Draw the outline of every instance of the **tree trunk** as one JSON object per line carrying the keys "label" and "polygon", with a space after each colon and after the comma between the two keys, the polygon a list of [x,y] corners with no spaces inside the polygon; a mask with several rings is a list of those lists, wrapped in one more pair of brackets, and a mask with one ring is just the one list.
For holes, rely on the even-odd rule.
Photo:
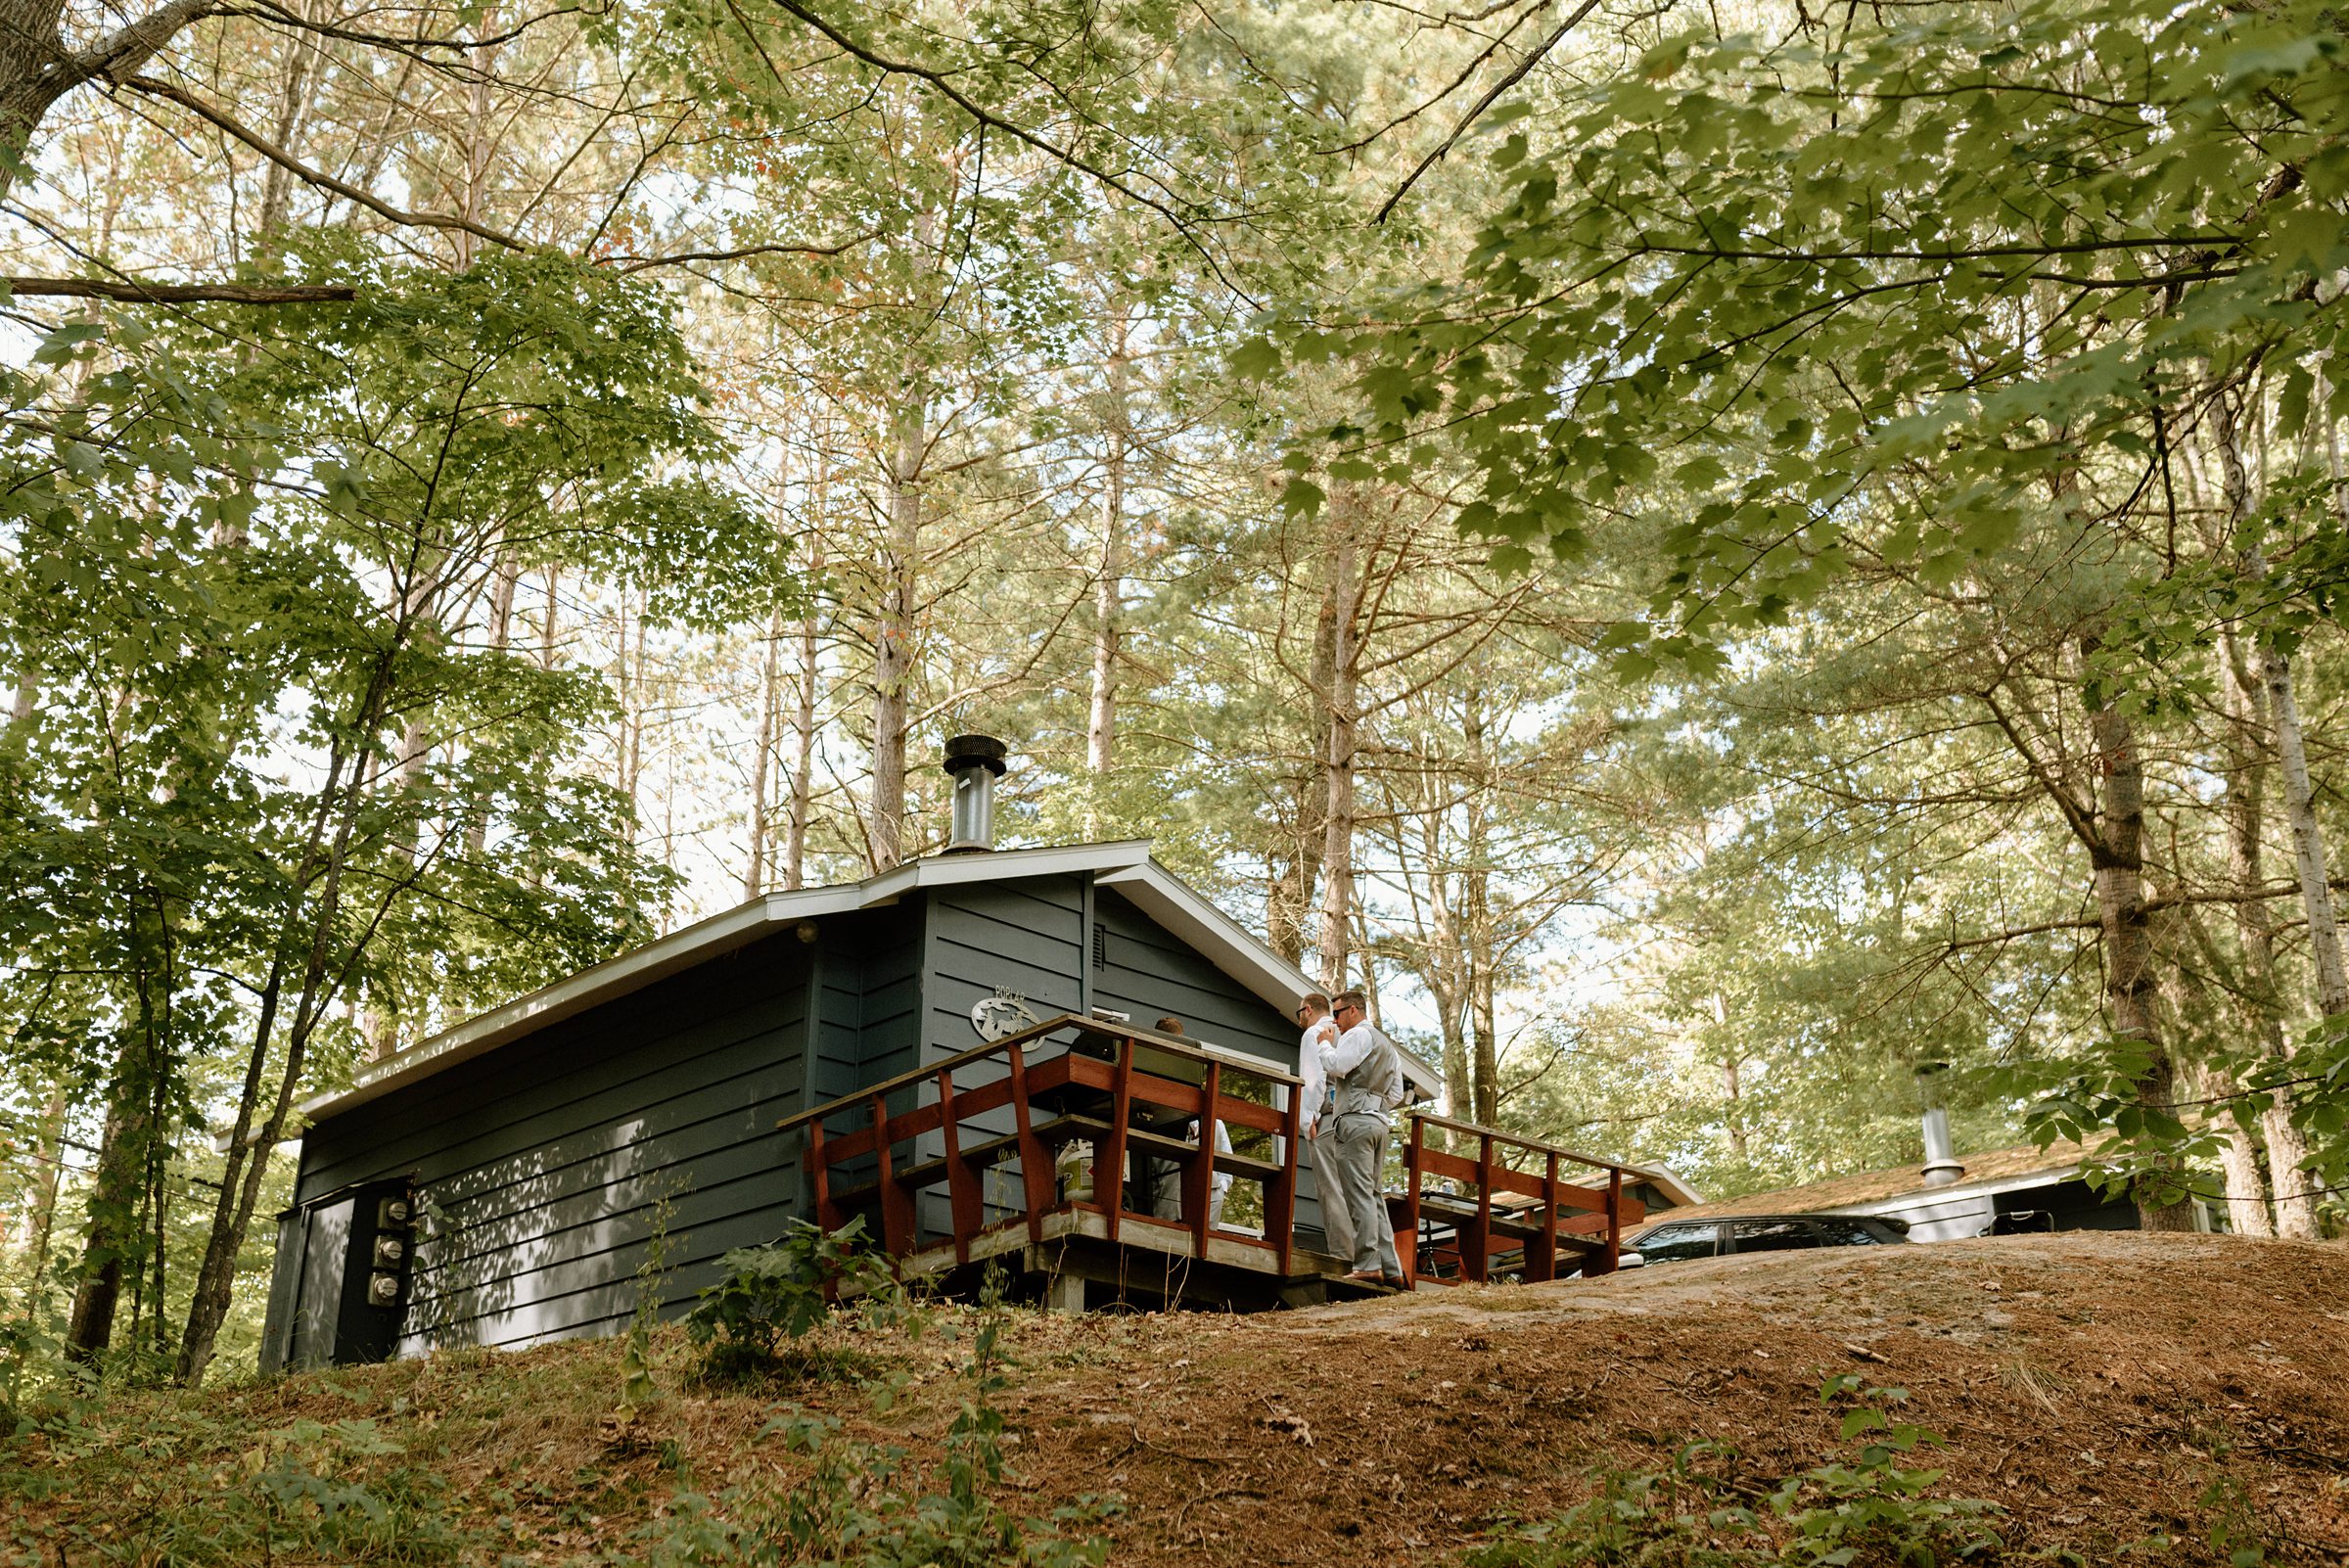
{"label": "tree trunk", "polygon": [[1331,506],[1332,534],[1328,557],[1330,590],[1327,602],[1332,628],[1329,681],[1323,693],[1327,739],[1323,760],[1324,802],[1317,953],[1324,987],[1333,996],[1347,986],[1354,903],[1353,844],[1356,822],[1357,719],[1359,551],[1351,509],[1342,491]]}
{"label": "tree trunk", "polygon": [[[2230,1228],[2235,1234],[2265,1238],[2277,1234],[2271,1218],[2268,1183],[2260,1169],[2255,1139],[2251,1133],[2233,1121],[2223,1121],[2213,1129],[2221,1138],[2221,1166]],[[2215,1101],[2241,1093],[2241,1086],[2223,1073],[2206,1066],[2195,1069],[2196,1092]]]}
{"label": "tree trunk", "polygon": [[1725,1122],[1732,1156],[1741,1166],[1749,1163],[1748,1133],[1744,1123],[1741,1090],[1742,1054],[1728,1035],[1727,1024],[1729,1015],[1726,996],[1716,990],[1711,997],[1714,1016],[1724,1041],[1723,1076],[1726,1105]]}
{"label": "tree trunk", "polygon": [[[2234,994],[2245,1031],[2272,1059],[2288,1060],[2291,1054],[2275,971],[2274,931],[2264,898],[2263,839],[2266,762],[2260,741],[2260,695],[2238,638],[2226,631],[2220,645],[2223,696],[2227,714],[2227,785],[2224,803],[2231,885],[2236,896],[2234,914],[2242,973]],[[2274,1191],[2274,1233],[2291,1239],[2318,1240],[2320,1230],[2310,1177],[2303,1168],[2311,1153],[2307,1138],[2292,1121],[2291,1096],[2283,1093],[2260,1118]]]}
{"label": "tree trunk", "polygon": [[161,1127],[157,1113],[167,1047],[161,1037],[153,975],[135,970],[131,979],[136,995],[136,1025],[124,1036],[109,1089],[108,1112],[95,1168],[88,1206],[89,1223],[66,1339],[68,1357],[88,1363],[110,1346],[126,1262],[136,1261],[144,1250],[140,1209]]}
{"label": "tree trunk", "polygon": [[[289,58],[272,131],[274,145],[299,155],[302,134],[315,102],[323,54],[318,42],[297,27],[283,35]],[[296,177],[285,163],[268,159],[263,165],[263,185],[256,229],[258,248],[265,254],[272,250],[274,237],[286,226]],[[293,0],[287,9],[300,21],[311,21],[316,0]]]}
{"label": "tree trunk", "polygon": [[[2316,975],[2320,1005],[2326,1018],[2349,1013],[2349,968],[2345,968],[2337,916],[2328,882],[2326,849],[2314,808],[2313,796],[2289,653],[2269,636],[2257,640],[2259,675],[2265,687],[2283,787],[2285,816],[2293,837],[2296,870],[2309,928],[2311,956]],[[2238,557],[2244,575],[2256,581],[2268,576],[2264,554],[2242,531],[2252,519],[2251,481],[2243,459],[2235,402],[2222,392],[2215,402],[2215,433],[2229,516],[2237,530]]]}
{"label": "tree trunk", "polygon": [[147,1051],[135,1038],[125,1038],[110,1085],[109,1107],[93,1176],[81,1264],[65,1338],[68,1359],[87,1365],[111,1345],[126,1258],[136,1244],[138,1196],[146,1166],[146,1144],[152,1126],[142,1069]]}
{"label": "tree trunk", "polygon": [[[795,709],[793,716],[793,750],[782,887],[796,892],[803,884],[813,791],[812,768],[818,688],[818,636],[820,627],[818,608],[812,599],[799,625],[798,662],[795,671]],[[820,576],[825,560],[819,535],[810,553],[810,577]]]}
{"label": "tree trunk", "polygon": [[768,830],[767,791],[775,725],[780,700],[780,649],[786,629],[781,610],[771,612],[763,642],[757,726],[755,734],[749,814],[750,839],[748,860],[743,879],[744,899],[756,899],[762,891],[767,877],[766,856]]}
{"label": "tree trunk", "polygon": [[899,864],[905,853],[906,761],[908,698],[917,606],[922,497],[918,486],[926,428],[926,413],[916,406],[902,413],[892,451],[888,476],[888,533],[882,557],[881,594],[874,638],[871,797],[868,809],[871,870],[879,872]]}
{"label": "tree trunk", "polygon": [[1099,800],[1113,765],[1117,698],[1117,671],[1121,640],[1127,550],[1124,512],[1128,443],[1126,324],[1122,317],[1114,319],[1107,374],[1109,402],[1102,508],[1102,542],[1095,583],[1091,697],[1087,735],[1087,759],[1093,786],[1085,817],[1087,838],[1098,839],[1102,834]]}
{"label": "tree trunk", "polygon": [[[2177,1110],[2176,1072],[2153,1008],[2156,992],[2143,884],[2143,779],[2129,717],[2110,705],[2091,710],[2089,717],[2103,786],[2095,862],[2095,884],[2107,970],[2107,993],[2114,1035],[2145,1045],[2150,1056],[2138,1086],[2139,1103],[2174,1115]],[[2135,1194],[2142,1228],[2151,1231],[2184,1231],[2192,1229],[2192,1209],[2188,1199],[2161,1201],[2142,1177]]]}
{"label": "tree trunk", "polygon": [[44,1296],[43,1277],[47,1267],[65,1167],[66,1133],[69,1104],[62,1087],[53,1093],[45,1109],[33,1155],[40,1169],[35,1177],[35,1192],[27,1228],[33,1256],[27,1272],[23,1316],[28,1323],[35,1318]]}
{"label": "tree trunk", "polygon": [[37,155],[36,140],[40,125],[57,101],[87,77],[74,71],[59,26],[64,11],[63,0],[0,0],[0,201],[10,197],[21,166]]}

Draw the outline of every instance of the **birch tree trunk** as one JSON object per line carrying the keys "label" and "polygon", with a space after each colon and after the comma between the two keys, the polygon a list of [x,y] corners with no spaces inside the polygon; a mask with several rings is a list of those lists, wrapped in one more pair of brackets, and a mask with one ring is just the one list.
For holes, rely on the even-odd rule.
{"label": "birch tree trunk", "polygon": [[[782,878],[783,889],[794,892],[803,886],[813,792],[812,769],[818,689],[818,659],[819,612],[812,598],[799,624],[798,659],[794,673],[793,755]],[[809,577],[819,579],[825,564],[820,534],[810,546]]]}
{"label": "birch tree trunk", "polygon": [[[2274,933],[2264,896],[2263,839],[2266,767],[2261,742],[2260,691],[2238,639],[2230,632],[2222,635],[2220,648],[2223,694],[2228,719],[2228,777],[2223,808],[2228,837],[2230,883],[2236,896],[2233,913],[2243,974],[2234,991],[2235,1004],[2247,1033],[2272,1059],[2288,1060],[2291,1054],[2275,971]],[[2274,1196],[2274,1233],[2289,1239],[2318,1239],[2317,1210],[2303,1165],[2311,1153],[2306,1137],[2292,1122],[2290,1099],[2282,1097],[2261,1115],[2261,1131],[2268,1150]]]}
{"label": "birch tree trunk", "polygon": [[771,613],[763,640],[758,716],[754,742],[749,812],[749,853],[742,885],[745,899],[759,897],[765,884],[768,820],[767,792],[776,718],[780,700],[780,649],[785,633],[785,623],[780,609]]}
{"label": "birch tree trunk", "polygon": [[921,497],[918,485],[926,424],[923,410],[911,407],[902,413],[892,448],[888,476],[888,531],[882,558],[881,595],[874,637],[871,797],[868,805],[870,868],[876,872],[892,868],[903,859],[905,832],[907,687],[911,671],[919,572]]}
{"label": "birch tree trunk", "polygon": [[[2349,1013],[2349,968],[2345,968],[2336,909],[2328,882],[2327,855],[2314,807],[2312,786],[2289,654],[2271,637],[2257,639],[2259,673],[2265,688],[2282,784],[2285,817],[2293,838],[2295,868],[2308,924],[2311,953],[2321,1009],[2327,1018]],[[2242,453],[2236,406],[2223,392],[2215,400],[2215,432],[2229,515],[2238,530],[2238,557],[2245,576],[2257,581],[2268,574],[2263,551],[2242,532],[2252,519],[2252,484]]]}
{"label": "birch tree trunk", "polygon": [[1128,554],[1124,514],[1128,450],[1127,331],[1124,318],[1113,318],[1111,351],[1107,370],[1109,402],[1102,506],[1102,544],[1094,589],[1094,631],[1086,757],[1094,784],[1085,818],[1087,838],[1099,838],[1101,831],[1098,798],[1113,765],[1117,702],[1117,680]]}

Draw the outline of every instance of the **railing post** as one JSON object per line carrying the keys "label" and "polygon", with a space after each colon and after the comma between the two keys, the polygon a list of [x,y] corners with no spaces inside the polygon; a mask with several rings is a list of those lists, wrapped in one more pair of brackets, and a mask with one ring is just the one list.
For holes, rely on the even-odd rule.
{"label": "railing post", "polygon": [[1491,1244],[1492,1180],[1494,1165],[1494,1137],[1491,1131],[1481,1131],[1479,1135],[1479,1153],[1477,1167],[1478,1197],[1476,1218],[1467,1240],[1471,1245],[1463,1250],[1463,1270],[1478,1282],[1488,1282],[1490,1275]]}
{"label": "railing post", "polygon": [[879,1198],[885,1249],[897,1259],[910,1254],[915,1248],[915,1224],[911,1198],[900,1188],[895,1178],[886,1097],[880,1093],[870,1097],[871,1122],[875,1137]]}
{"label": "railing post", "polygon": [[1538,1261],[1536,1251],[1536,1241],[1529,1239],[1526,1245],[1525,1278],[1530,1282],[1554,1280],[1556,1269],[1558,1222],[1557,1214],[1559,1197],[1558,1157],[1555,1152],[1547,1152],[1543,1192],[1543,1211]]}
{"label": "railing post", "polygon": [[830,1159],[824,1145],[825,1131],[820,1117],[807,1124],[805,1155],[811,1182],[815,1221],[819,1227],[828,1232],[839,1227],[841,1221],[834,1209],[830,1194]]}
{"label": "railing post", "polygon": [[1399,1255],[1407,1287],[1415,1289],[1417,1281],[1418,1240],[1420,1225],[1420,1208],[1425,1124],[1419,1113],[1410,1113],[1410,1132],[1405,1151],[1406,1187],[1405,1210],[1405,1227],[1408,1233],[1398,1238],[1406,1243]]}
{"label": "railing post", "polygon": [[958,1112],[950,1070],[941,1070],[937,1079],[941,1110],[941,1132],[948,1194],[950,1222],[957,1265],[968,1265],[972,1237],[984,1226],[984,1208],[977,1176],[963,1161],[959,1147]]}
{"label": "railing post", "polygon": [[1096,1198],[1103,1202],[1106,1239],[1116,1242],[1125,1206],[1128,1154],[1127,1127],[1129,1119],[1133,1042],[1129,1036],[1120,1038],[1117,1058],[1112,1069],[1112,1100],[1108,1131],[1096,1153],[1094,1183]]}
{"label": "railing post", "polygon": [[1602,1255],[1604,1266],[1600,1272],[1611,1273],[1619,1268],[1621,1245],[1623,1169],[1618,1166],[1611,1166],[1607,1206],[1607,1222]]}
{"label": "railing post", "polygon": [[1291,1273],[1295,1206],[1297,1192],[1301,1114],[1297,1087],[1283,1087],[1278,1093],[1284,1103],[1282,1134],[1282,1169],[1266,1191],[1266,1222],[1269,1237],[1274,1241],[1278,1270],[1284,1280]]}
{"label": "railing post", "polygon": [[1213,1192],[1216,1128],[1218,1123],[1216,1103],[1220,1090],[1220,1064],[1210,1061],[1204,1070],[1197,1148],[1186,1157],[1183,1177],[1183,1217],[1191,1232],[1196,1260],[1206,1261]]}
{"label": "railing post", "polygon": [[1034,1134],[1022,1046],[1016,1042],[1009,1045],[1007,1053],[1017,1144],[1020,1158],[1030,1238],[1032,1243],[1041,1245],[1043,1214],[1053,1205],[1053,1171],[1040,1140]]}

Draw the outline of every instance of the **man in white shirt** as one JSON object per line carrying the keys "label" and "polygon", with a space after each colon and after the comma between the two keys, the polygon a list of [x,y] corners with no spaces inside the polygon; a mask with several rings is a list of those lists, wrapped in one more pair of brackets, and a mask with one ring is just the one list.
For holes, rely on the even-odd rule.
{"label": "man in white shirt", "polygon": [[1336,1168],[1334,1134],[1322,1135],[1329,1091],[1323,1059],[1336,1046],[1339,1031],[1331,1017],[1329,997],[1316,992],[1304,996],[1295,1015],[1301,1027],[1299,1111],[1301,1162],[1313,1170],[1328,1253],[1352,1264],[1355,1237],[1350,1211],[1340,1190]]}
{"label": "man in white shirt", "polygon": [[1332,1110],[1340,1185],[1348,1204],[1355,1233],[1350,1278],[1401,1287],[1405,1281],[1382,1190],[1384,1158],[1394,1111],[1407,1096],[1400,1053],[1392,1041],[1367,1021],[1363,993],[1350,990],[1334,998],[1333,1018],[1344,1033],[1322,1065],[1334,1086]]}

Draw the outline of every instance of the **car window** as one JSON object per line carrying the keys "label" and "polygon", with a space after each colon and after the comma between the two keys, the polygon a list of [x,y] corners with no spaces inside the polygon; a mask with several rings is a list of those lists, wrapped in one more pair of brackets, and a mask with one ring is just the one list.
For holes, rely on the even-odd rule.
{"label": "car window", "polygon": [[1720,1227],[1711,1223],[1687,1223],[1667,1226],[1648,1233],[1637,1241],[1636,1246],[1643,1260],[1652,1263],[1714,1256]]}
{"label": "car window", "polygon": [[1813,1248],[1820,1245],[1819,1236],[1808,1220],[1742,1222],[1733,1228],[1734,1251],[1741,1253]]}
{"label": "car window", "polygon": [[1881,1244],[1887,1239],[1865,1221],[1854,1219],[1841,1219],[1829,1217],[1815,1222],[1827,1245],[1866,1245]]}

